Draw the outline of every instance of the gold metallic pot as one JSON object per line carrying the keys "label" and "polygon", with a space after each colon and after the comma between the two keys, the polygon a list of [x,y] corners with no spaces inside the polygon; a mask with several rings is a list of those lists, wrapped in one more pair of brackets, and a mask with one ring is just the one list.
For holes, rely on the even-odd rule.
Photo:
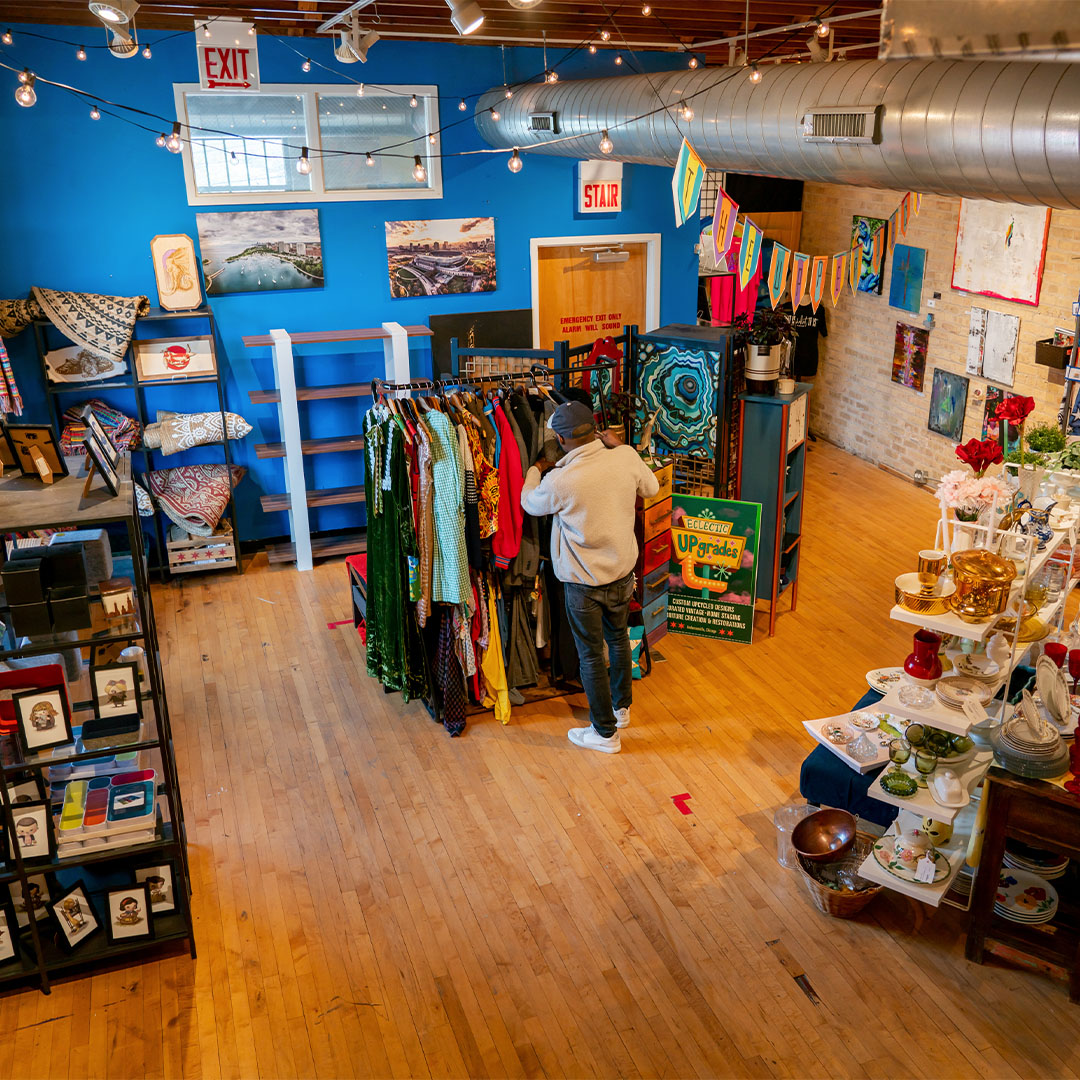
{"label": "gold metallic pot", "polygon": [[1017,572],[1015,563],[984,549],[973,549],[953,554],[953,576],[956,587],[950,606],[962,620],[971,623],[985,622],[1006,609],[1011,586]]}
{"label": "gold metallic pot", "polygon": [[953,584],[943,583],[935,574],[907,573],[895,578],[895,601],[898,606],[915,613],[924,614],[942,614],[949,610],[949,603],[954,591]]}

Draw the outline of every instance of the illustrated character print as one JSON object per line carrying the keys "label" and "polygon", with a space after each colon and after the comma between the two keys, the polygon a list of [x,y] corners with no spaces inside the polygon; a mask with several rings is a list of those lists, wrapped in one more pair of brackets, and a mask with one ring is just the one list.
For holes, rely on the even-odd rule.
{"label": "illustrated character print", "polygon": [[120,901],[119,908],[119,913],[116,918],[116,923],[119,925],[129,926],[136,925],[142,921],[142,917],[138,899],[134,897],[126,897]]}
{"label": "illustrated character print", "polygon": [[170,292],[180,292],[192,289],[194,285],[194,279],[187,251],[183,248],[172,248],[165,252],[162,260],[163,268],[168,280]]}
{"label": "illustrated character print", "polygon": [[51,703],[47,700],[38,702],[33,706],[30,716],[31,725],[37,731],[49,731],[55,727],[57,712]]}
{"label": "illustrated character print", "polygon": [[41,894],[41,887],[32,882],[28,884],[27,893],[29,900],[21,899],[19,907],[24,912],[28,912],[32,910],[40,910],[43,906],[43,900]]}
{"label": "illustrated character print", "polygon": [[165,889],[165,880],[162,876],[153,875],[148,877],[144,880],[150,889],[151,904],[156,904],[165,903],[167,900]]}
{"label": "illustrated character print", "polygon": [[122,679],[109,680],[105,687],[105,693],[109,704],[115,707],[119,708],[125,705],[127,698],[127,690],[126,681]]}
{"label": "illustrated character print", "polygon": [[74,897],[67,897],[60,903],[60,913],[70,932],[74,935],[83,930],[87,924],[85,916],[82,912],[79,900]]}
{"label": "illustrated character print", "polygon": [[24,848],[37,846],[37,841],[36,834],[39,826],[37,820],[32,817],[25,817],[16,821],[16,832],[19,845]]}

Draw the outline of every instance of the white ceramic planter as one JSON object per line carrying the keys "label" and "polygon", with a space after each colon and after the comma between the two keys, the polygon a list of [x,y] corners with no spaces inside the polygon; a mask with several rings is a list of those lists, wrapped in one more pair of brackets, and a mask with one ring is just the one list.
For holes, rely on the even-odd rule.
{"label": "white ceramic planter", "polygon": [[748,344],[745,366],[745,379],[748,392],[762,394],[774,394],[779,373],[781,349],[780,345],[771,346]]}

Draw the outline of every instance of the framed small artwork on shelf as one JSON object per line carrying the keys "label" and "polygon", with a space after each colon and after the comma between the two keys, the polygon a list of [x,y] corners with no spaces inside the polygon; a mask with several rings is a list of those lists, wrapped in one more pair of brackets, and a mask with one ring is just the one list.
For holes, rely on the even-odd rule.
{"label": "framed small artwork on shelf", "polygon": [[106,894],[106,935],[110,945],[140,939],[152,939],[154,935],[152,918],[150,888],[145,884],[110,888]]}
{"label": "framed small artwork on shelf", "polygon": [[55,851],[51,805],[47,800],[21,805],[13,814],[15,830],[13,838],[9,837],[8,849],[13,857],[17,853],[25,862],[51,858]]}
{"label": "framed small artwork on shelf", "polygon": [[24,475],[46,477],[42,467],[47,467],[50,483],[53,477],[68,475],[68,468],[51,425],[7,424],[4,430],[12,456]]}
{"label": "framed small artwork on shelf", "polygon": [[76,383],[97,383],[120,379],[128,373],[127,359],[119,360],[92,352],[79,344],[45,352],[45,360],[47,379],[51,384]]}
{"label": "framed small artwork on shelf", "polygon": [[73,742],[70,708],[65,687],[61,685],[12,693],[12,704],[15,711],[18,741],[24,754],[33,754],[48,748]]}
{"label": "framed small artwork on shelf", "polygon": [[[120,486],[120,481],[109,451],[99,444],[95,435],[88,429],[84,438],[84,445],[86,450],[88,462],[87,482],[84,488],[84,496],[89,494],[93,473],[89,472],[91,463],[94,471],[101,476],[107,490],[114,497],[119,494]],[[111,443],[106,444],[111,447]]]}
{"label": "framed small artwork on shelf", "polygon": [[172,863],[134,869],[134,879],[137,884],[145,884],[149,891],[150,909],[155,916],[165,914],[176,910],[174,891],[174,877]]}
{"label": "framed small artwork on shelf", "polygon": [[184,234],[165,234],[152,237],[151,250],[160,307],[167,311],[190,310],[200,307],[203,299],[197,260],[192,239]]}
{"label": "framed small artwork on shelf", "polygon": [[82,881],[79,880],[50,907],[59,930],[59,939],[64,948],[70,951],[81,945],[102,927]]}
{"label": "framed small artwork on shelf", "polygon": [[209,335],[181,338],[136,339],[131,342],[135,361],[136,380],[140,383],[179,381],[190,378],[212,378],[217,376],[217,365],[213,337]]}
{"label": "framed small artwork on shelf", "polygon": [[90,405],[86,405],[82,411],[81,416],[87,428],[88,435],[92,435],[98,444],[100,449],[109,460],[114,469],[119,463],[121,454],[120,450],[115,447]]}
{"label": "framed small artwork on shelf", "polygon": [[134,592],[131,580],[125,577],[108,578],[99,583],[99,592],[105,616],[108,621],[133,618],[135,614]]}
{"label": "framed small artwork on shelf", "polygon": [[91,668],[91,684],[95,715],[100,718],[142,717],[142,705],[139,693],[139,673],[137,663],[120,662]]}
{"label": "framed small artwork on shelf", "polygon": [[14,906],[12,903],[0,905],[0,968],[19,958],[19,927]]}
{"label": "framed small artwork on shelf", "polygon": [[16,879],[9,884],[10,895],[18,926],[21,930],[29,927],[31,916],[35,921],[48,917],[52,896],[48,874],[28,875],[27,881],[28,885],[27,895],[24,899],[21,881]]}
{"label": "framed small artwork on shelf", "polygon": [[42,778],[39,772],[25,779],[7,786],[8,799],[14,809],[23,804],[45,800],[47,796]]}

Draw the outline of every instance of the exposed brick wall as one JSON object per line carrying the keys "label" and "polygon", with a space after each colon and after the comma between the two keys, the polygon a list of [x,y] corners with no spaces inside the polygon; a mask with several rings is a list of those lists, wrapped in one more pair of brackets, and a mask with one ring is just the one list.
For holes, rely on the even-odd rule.
{"label": "exposed brick wall", "polygon": [[[1039,307],[1010,303],[952,289],[950,283],[960,199],[924,195],[919,216],[911,215],[908,232],[901,241],[927,250],[920,315],[888,306],[892,254],[889,250],[883,295],[845,292],[835,310],[825,298],[829,336],[820,343],[821,362],[811,398],[811,429],[869,461],[887,464],[910,476],[919,467],[936,476],[958,464],[950,440],[926,428],[934,367],[964,374],[971,307],[976,306],[1020,316],[1021,324],[1013,391],[1036,399],[1035,419],[1055,422],[1063,390],[1063,373],[1034,364],[1034,341],[1051,336],[1055,326],[1072,327],[1071,305],[1080,285],[1080,212],[1052,210]],[[801,251],[827,254],[849,248],[853,214],[887,218],[905,193],[823,184],[805,185]],[[924,390],[921,394],[891,381],[891,368],[896,322],[924,325],[928,299],[940,291],[929,341]],[[970,377],[963,438],[981,437],[986,380]]]}

